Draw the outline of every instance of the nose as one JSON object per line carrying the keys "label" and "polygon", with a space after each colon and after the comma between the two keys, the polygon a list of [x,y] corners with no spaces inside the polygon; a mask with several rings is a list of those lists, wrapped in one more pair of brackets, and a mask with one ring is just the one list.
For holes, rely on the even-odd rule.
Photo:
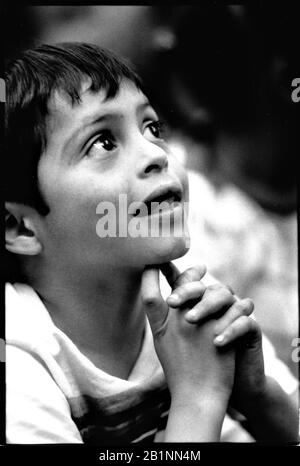
{"label": "nose", "polygon": [[142,178],[147,177],[155,172],[160,172],[168,167],[168,159],[167,152],[160,146],[149,141],[145,141],[140,151],[139,155],[138,172],[138,176]]}

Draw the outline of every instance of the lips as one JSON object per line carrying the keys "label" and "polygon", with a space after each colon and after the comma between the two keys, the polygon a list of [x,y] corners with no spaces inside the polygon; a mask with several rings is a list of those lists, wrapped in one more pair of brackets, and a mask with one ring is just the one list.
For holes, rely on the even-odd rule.
{"label": "lips", "polygon": [[154,213],[172,210],[175,207],[181,202],[182,198],[182,190],[180,186],[176,185],[165,185],[167,186],[162,186],[156,189],[148,196],[144,200],[141,204],[141,206],[136,209],[134,216],[142,216],[144,211],[146,206],[147,215],[153,215]]}

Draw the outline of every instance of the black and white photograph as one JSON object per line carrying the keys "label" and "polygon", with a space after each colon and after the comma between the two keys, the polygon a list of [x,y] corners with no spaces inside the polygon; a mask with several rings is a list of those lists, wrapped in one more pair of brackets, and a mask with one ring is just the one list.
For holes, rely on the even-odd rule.
{"label": "black and white photograph", "polygon": [[213,444],[215,452],[230,444],[232,456],[236,448],[263,445],[294,447],[299,446],[299,366],[297,164],[299,154],[300,92],[299,16],[286,5],[205,3],[200,4],[82,5],[6,4],[2,12],[5,25],[1,95],[4,131],[2,148],[3,198],[5,241],[1,263],[5,331],[0,346],[3,389],[4,449],[29,445],[33,456],[34,448],[68,446],[82,454],[83,445],[93,448],[97,462],[137,463],[149,460],[161,462],[178,460],[199,463],[205,445]]}

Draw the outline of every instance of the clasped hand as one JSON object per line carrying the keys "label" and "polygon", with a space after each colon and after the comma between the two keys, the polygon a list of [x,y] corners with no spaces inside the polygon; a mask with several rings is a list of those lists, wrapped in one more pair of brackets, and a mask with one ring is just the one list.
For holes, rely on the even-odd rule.
{"label": "clasped hand", "polygon": [[[220,284],[205,286],[201,280],[206,272],[205,266],[191,267],[181,274],[172,262],[158,267],[147,267],[143,274],[141,291],[142,303],[150,324],[154,339],[155,348],[165,373],[172,397],[185,401],[191,396],[220,399],[236,408],[240,411],[264,391],[265,380],[260,327],[251,317],[254,307],[251,299],[238,299],[227,286]],[[165,275],[172,289],[171,295],[165,300],[161,296],[159,281],[159,269]]]}

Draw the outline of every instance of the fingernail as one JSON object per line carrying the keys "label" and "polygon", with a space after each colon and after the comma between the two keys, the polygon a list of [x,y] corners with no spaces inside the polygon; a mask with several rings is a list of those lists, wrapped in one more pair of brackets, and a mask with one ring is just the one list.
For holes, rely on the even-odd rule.
{"label": "fingernail", "polygon": [[214,343],[219,344],[224,343],[225,339],[225,336],[221,334],[222,335],[218,335],[214,340]]}
{"label": "fingernail", "polygon": [[173,304],[175,305],[179,303],[180,301],[179,294],[178,296],[175,292],[174,294],[172,293],[167,299],[168,303],[172,305]]}
{"label": "fingernail", "polygon": [[186,317],[190,320],[195,320],[197,317],[197,312],[194,310],[190,310],[192,311],[187,312]]}

